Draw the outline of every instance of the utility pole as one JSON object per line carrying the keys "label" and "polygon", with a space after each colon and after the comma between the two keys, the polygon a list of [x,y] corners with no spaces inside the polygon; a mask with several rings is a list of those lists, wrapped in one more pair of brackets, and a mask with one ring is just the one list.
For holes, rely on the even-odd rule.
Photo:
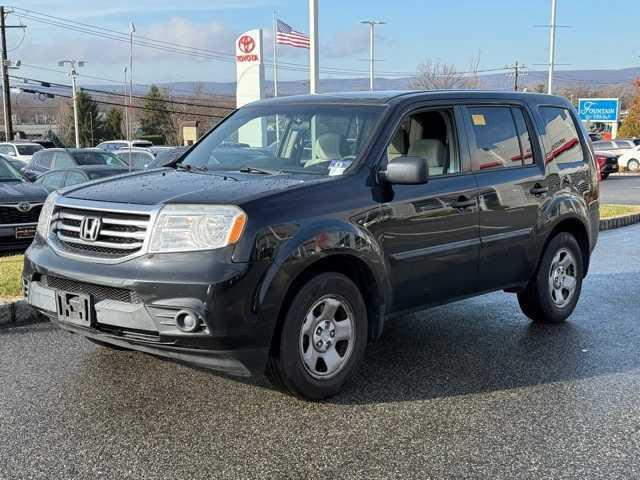
{"label": "utility pole", "polygon": [[369,20],[365,21],[361,21],[362,24],[368,24],[370,31],[370,66],[369,70],[370,82],[370,91],[374,91],[374,74],[375,52],[375,25],[383,25],[387,23],[383,21]]}
{"label": "utility pole", "polygon": [[552,7],[550,29],[549,61],[548,82],[548,94],[551,95],[553,91],[553,81],[555,62],[555,46],[556,40],[557,18],[557,0],[552,0]]}
{"label": "utility pole", "polygon": [[9,63],[7,51],[6,34],[6,29],[13,28],[27,28],[22,25],[13,25],[7,26],[5,23],[5,17],[9,12],[5,11],[4,6],[0,6],[0,28],[1,58],[1,71],[2,81],[3,103],[3,108],[5,135],[7,141],[11,141],[13,138],[13,131],[11,107],[10,88],[8,73]]}
{"label": "utility pole", "polygon": [[124,77],[124,97],[125,109],[125,121],[126,135],[127,141],[131,141],[130,135],[129,112],[129,106],[127,102],[127,69],[126,65],[123,69]]}
{"label": "utility pole", "polygon": [[318,0],[309,0],[309,18],[310,40],[310,93],[313,94],[317,93],[319,84],[319,64],[318,21]]}
{"label": "utility pole", "polygon": [[528,68],[524,65],[520,64],[517,60],[513,65],[506,66],[506,68],[512,70],[511,74],[514,78],[514,91],[519,91],[519,78],[526,75],[525,69]]}
{"label": "utility pole", "polygon": [[79,121],[77,99],[77,84],[76,80],[78,75],[76,67],[83,67],[85,63],[84,61],[68,60],[63,60],[58,62],[58,66],[63,67],[61,66],[69,65],[69,74],[72,84],[73,105],[74,117],[75,143],[75,148],[81,148],[80,143]]}

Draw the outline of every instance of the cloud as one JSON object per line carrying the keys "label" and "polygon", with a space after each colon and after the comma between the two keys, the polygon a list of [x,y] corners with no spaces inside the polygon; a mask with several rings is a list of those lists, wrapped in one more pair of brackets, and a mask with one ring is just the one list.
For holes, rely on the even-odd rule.
{"label": "cloud", "polygon": [[[369,48],[369,31],[367,26],[364,25],[355,26],[350,30],[337,32],[329,43],[322,46],[322,50],[323,56],[330,58],[341,58],[350,57],[357,54],[368,52]],[[375,39],[379,39],[378,34]]]}

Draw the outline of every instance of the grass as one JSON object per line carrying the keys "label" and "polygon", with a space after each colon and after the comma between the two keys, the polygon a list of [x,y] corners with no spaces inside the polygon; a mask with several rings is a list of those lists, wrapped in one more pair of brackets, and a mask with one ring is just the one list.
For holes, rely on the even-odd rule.
{"label": "grass", "polygon": [[23,255],[13,255],[11,256],[0,256],[0,300],[9,298],[13,298],[21,296],[20,287],[20,280],[23,264]]}
{"label": "grass", "polygon": [[616,217],[621,216],[633,214],[640,213],[640,206],[626,205],[614,205],[606,204],[600,206],[600,219],[607,219]]}
{"label": "grass", "polygon": [[[0,256],[0,300],[10,298],[18,297],[21,295],[20,288],[20,276],[22,271],[23,259],[23,255],[13,255],[11,256]],[[640,206],[614,205],[601,205],[600,210],[601,219],[605,219],[629,214],[640,213]]]}

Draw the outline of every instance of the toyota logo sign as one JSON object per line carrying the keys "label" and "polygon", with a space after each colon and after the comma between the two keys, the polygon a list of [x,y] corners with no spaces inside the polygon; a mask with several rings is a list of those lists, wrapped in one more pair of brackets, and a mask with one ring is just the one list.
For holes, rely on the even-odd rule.
{"label": "toyota logo sign", "polygon": [[254,50],[255,46],[255,41],[250,35],[244,35],[239,38],[238,42],[238,46],[239,50],[246,54],[250,53]]}

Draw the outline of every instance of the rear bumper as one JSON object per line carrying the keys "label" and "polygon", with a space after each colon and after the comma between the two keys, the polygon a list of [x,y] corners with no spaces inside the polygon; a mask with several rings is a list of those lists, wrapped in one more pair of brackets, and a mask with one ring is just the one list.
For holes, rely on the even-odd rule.
{"label": "rear bumper", "polygon": [[[187,254],[172,254],[141,257],[117,265],[102,265],[60,257],[38,237],[25,254],[23,281],[28,302],[65,330],[106,343],[216,370],[235,375],[247,376],[251,373],[262,373],[267,362],[275,318],[259,314],[251,302],[263,271],[262,264],[240,264],[227,261],[228,252],[199,252]],[[90,294],[92,298],[91,327],[59,320],[56,290]],[[174,319],[175,313],[187,308],[197,313],[202,321],[202,328],[192,334],[178,330]],[[120,296],[109,298],[103,293],[115,292]],[[130,298],[121,296],[121,292],[130,292]],[[87,287],[86,291],[75,291],[82,286]]]}

